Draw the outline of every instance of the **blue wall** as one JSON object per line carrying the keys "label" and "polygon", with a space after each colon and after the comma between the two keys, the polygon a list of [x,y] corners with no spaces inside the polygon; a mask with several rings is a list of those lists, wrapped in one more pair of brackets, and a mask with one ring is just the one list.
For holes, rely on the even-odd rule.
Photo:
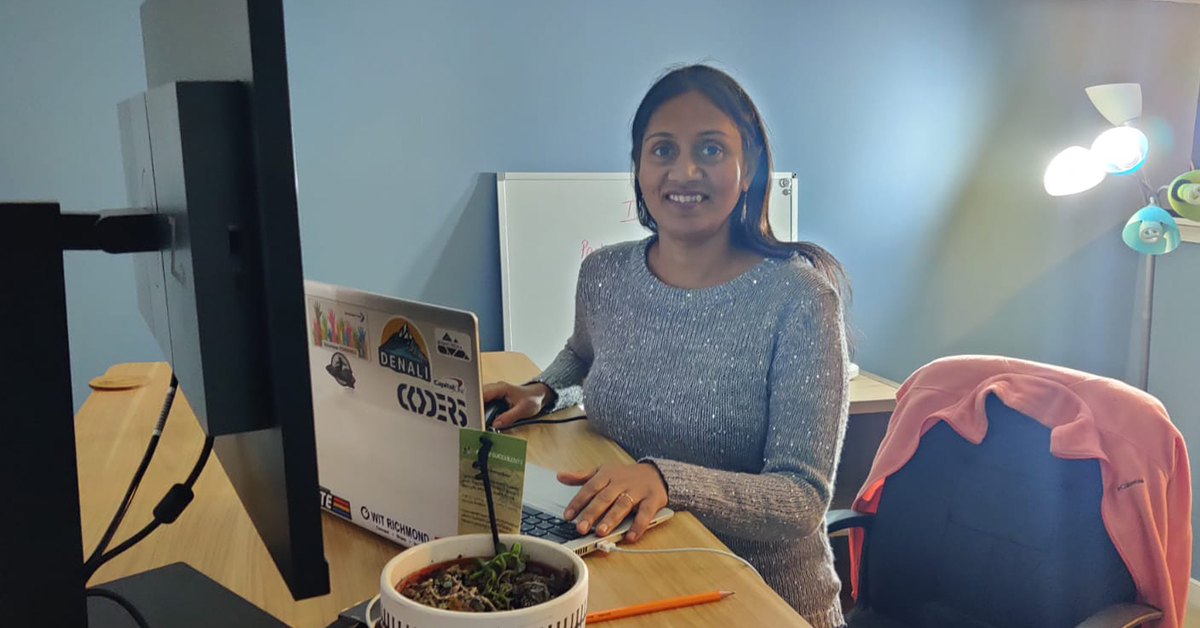
{"label": "blue wall", "polygon": [[[638,101],[655,76],[670,64],[713,56],[731,66],[762,99],[767,117],[785,121],[790,108],[811,106],[776,78],[790,70],[796,49],[788,32],[759,48],[732,37],[730,29],[751,29],[757,20],[718,1],[653,3],[617,2],[593,5],[543,1],[496,3],[465,2],[361,3],[356,11],[321,1],[287,5],[296,151],[308,277],[454,305],[478,312],[485,347],[502,347],[494,171],[620,171],[629,169],[628,126]],[[797,15],[788,2],[759,4],[792,23]],[[681,10],[691,17],[680,23]]]}
{"label": "blue wall", "polygon": [[[997,62],[998,48],[967,27],[1003,17],[984,5],[938,3],[940,10],[897,11],[876,5],[874,19],[836,3],[753,3],[753,14],[726,2],[605,3],[603,11],[557,2],[421,4],[374,3],[359,12],[314,2],[288,6],[296,147],[309,277],[450,303],[479,312],[485,345],[500,346],[494,179],[488,173],[499,171],[619,171],[628,169],[628,125],[640,97],[656,75],[671,64],[711,59],[731,70],[757,100],[774,136],[776,168],[799,171],[807,236],[829,246],[846,261],[862,296],[858,326],[871,331],[888,320],[871,314],[880,304],[895,300],[926,266],[907,251],[946,216],[950,197],[970,160],[947,164],[946,156],[977,153],[990,117],[988,76]],[[883,207],[852,194],[865,171],[901,150],[905,159],[878,181],[889,190]],[[864,342],[866,364],[885,363],[887,344]],[[905,243],[893,240],[896,223],[915,223],[918,234]],[[933,33],[909,41],[894,34],[923,28]],[[907,280],[875,275],[881,262]],[[947,140],[924,141],[936,132]],[[732,33],[756,33],[751,41]]]}
{"label": "blue wall", "polygon": [[[66,211],[78,212],[120,207],[127,205],[116,111],[117,103],[146,88],[137,1],[40,0],[28,2],[0,1],[0,200],[57,200]],[[75,406],[88,395],[87,379],[102,374],[115,362],[162,360],[162,355],[138,313],[130,260],[95,252],[72,252],[64,256]],[[28,328],[7,336],[11,347],[37,351],[38,314],[31,312]],[[20,295],[0,295],[0,307],[21,307]],[[40,272],[35,267],[3,270],[3,272]]]}
{"label": "blue wall", "polygon": [[[1200,244],[1185,243],[1172,253],[1159,258],[1156,271],[1149,390],[1163,402],[1191,449],[1191,483],[1194,494],[1200,486],[1200,431],[1200,397],[1196,393],[1197,375],[1200,371],[1200,327],[1197,323],[1197,314],[1200,310]],[[1193,503],[1192,516],[1193,538],[1192,577],[1200,575],[1200,526],[1200,509]]]}
{"label": "blue wall", "polygon": [[[859,295],[852,314],[863,366],[899,380],[928,359],[951,353],[1007,353],[1125,378],[1138,259],[1115,235],[1140,198],[1132,181],[1116,181],[1075,199],[1050,199],[1041,188],[1042,170],[1056,151],[1073,143],[1088,142],[1105,124],[1082,93],[1085,85],[1131,79],[1143,82],[1156,153],[1149,166],[1152,177],[1185,164],[1196,104],[1200,44],[1189,31],[1200,25],[1200,7],[1150,2],[941,1],[889,2],[611,2],[585,6],[546,0],[518,2],[359,2],[353,10],[320,1],[287,5],[296,148],[307,272],[312,278],[457,305],[479,312],[486,347],[501,345],[493,171],[620,171],[628,168],[627,128],[638,99],[656,74],[670,64],[711,59],[730,69],[756,98],[772,131],[777,169],[799,172],[802,234],[829,247],[847,266]],[[1156,32],[1155,45],[1145,45],[1145,32]]]}
{"label": "blue wall", "polygon": [[[1118,180],[1070,199],[1049,199],[1041,190],[1041,170],[1060,147],[1089,141],[1104,124],[1081,91],[1086,84],[1141,80],[1155,153],[1148,167],[1154,180],[1185,164],[1196,109],[1199,6],[1120,0],[987,0],[888,2],[701,1],[576,3],[364,0],[350,4],[299,0],[286,3],[295,146],[306,277],[471,309],[480,315],[485,349],[501,347],[494,177],[496,171],[616,171],[628,169],[627,128],[637,101],[656,75],[673,63],[712,60],[733,72],[758,102],[772,132],[777,169],[799,172],[803,235],[829,247],[848,267],[858,295],[852,313],[862,366],[898,380],[928,359],[955,352],[996,352],[1053,362],[1125,378],[1138,261],[1116,234],[1139,198],[1135,186]],[[123,204],[115,105],[144,87],[135,1],[5,3],[0,10],[0,198],[58,198],[71,211]],[[70,323],[77,398],[86,380],[114,362],[157,358],[158,352],[135,311],[129,262],[97,254],[68,256]]]}

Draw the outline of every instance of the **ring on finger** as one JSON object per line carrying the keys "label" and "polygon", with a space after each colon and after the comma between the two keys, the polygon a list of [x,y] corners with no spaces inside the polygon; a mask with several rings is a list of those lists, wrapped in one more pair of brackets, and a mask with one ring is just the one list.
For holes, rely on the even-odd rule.
{"label": "ring on finger", "polygon": [[618,495],[617,500],[620,500],[621,498],[625,498],[629,501],[631,508],[636,503],[634,499],[626,492],[623,492]]}

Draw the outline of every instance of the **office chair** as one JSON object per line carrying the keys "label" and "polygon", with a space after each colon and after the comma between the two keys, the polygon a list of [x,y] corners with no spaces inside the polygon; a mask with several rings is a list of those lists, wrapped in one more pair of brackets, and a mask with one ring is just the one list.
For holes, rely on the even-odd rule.
{"label": "office chair", "polygon": [[849,628],[1122,628],[1137,626],[1162,616],[1156,609],[1133,603],[1136,592],[1132,578],[1104,528],[1100,508],[1102,489],[1098,460],[1064,460],[1050,454],[1050,430],[1028,416],[1007,407],[993,394],[986,399],[988,433],[980,445],[971,444],[942,421],[926,432],[911,460],[886,480],[875,515],[845,510],[831,511],[827,516],[829,533],[861,526],[865,536],[858,568],[858,598],[847,619]]}

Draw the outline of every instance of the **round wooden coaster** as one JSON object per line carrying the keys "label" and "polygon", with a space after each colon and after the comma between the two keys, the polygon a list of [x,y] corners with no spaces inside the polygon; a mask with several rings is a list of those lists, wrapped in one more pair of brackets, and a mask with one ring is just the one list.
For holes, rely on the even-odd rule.
{"label": "round wooden coaster", "polygon": [[137,376],[104,375],[94,378],[89,381],[89,386],[96,390],[124,390],[138,388],[146,384],[148,381],[147,377]]}

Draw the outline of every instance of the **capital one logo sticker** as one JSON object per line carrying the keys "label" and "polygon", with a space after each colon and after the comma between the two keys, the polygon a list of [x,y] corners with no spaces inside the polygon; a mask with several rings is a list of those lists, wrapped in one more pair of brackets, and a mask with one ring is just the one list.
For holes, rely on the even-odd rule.
{"label": "capital one logo sticker", "polygon": [[438,378],[433,381],[434,386],[442,390],[459,395],[463,394],[465,382],[461,379],[456,377],[445,377],[441,378]]}

